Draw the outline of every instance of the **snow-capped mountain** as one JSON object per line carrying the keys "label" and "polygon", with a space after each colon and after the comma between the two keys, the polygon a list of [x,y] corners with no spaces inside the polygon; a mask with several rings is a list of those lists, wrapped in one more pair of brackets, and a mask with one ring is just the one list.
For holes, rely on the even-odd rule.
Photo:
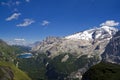
{"label": "snow-capped mountain", "polygon": [[113,27],[105,26],[103,26],[99,28],[96,28],[88,30],[81,32],[68,36],[64,37],[67,39],[74,39],[72,40],[77,39],[88,40],[92,40],[92,41],[97,39],[101,40],[99,39],[108,39],[112,38],[112,36],[119,30]]}
{"label": "snow-capped mountain", "polygon": [[[49,54],[50,57],[54,57],[62,53],[71,53],[73,55],[77,55],[79,56],[87,54],[90,58],[90,55],[94,55],[95,52],[93,52],[97,50],[98,51],[98,55],[101,55],[104,50],[104,49],[109,41],[112,37],[112,36],[119,30],[113,27],[105,26],[103,26],[99,28],[96,28],[88,30],[81,32],[68,36],[64,37],[65,38],[49,37],[47,38],[34,47],[33,46],[33,51],[41,52]],[[76,54],[73,54],[74,53]]]}
{"label": "snow-capped mountain", "polygon": [[[89,60],[85,62],[84,65],[80,66],[82,67],[78,69],[78,71],[73,72],[67,77],[75,78],[79,78],[79,80],[81,80],[81,77],[84,72],[91,66],[101,61],[102,59],[101,55],[102,55],[104,51],[110,40],[118,30],[114,27],[111,27],[114,25],[110,26],[106,26],[109,24],[107,22],[107,25],[103,24],[102,25],[101,27],[87,30],[71,35],[61,38],[57,37],[49,37],[44,40],[34,47],[31,49],[39,54],[46,54],[48,58],[53,59],[57,57],[61,56],[61,63],[66,62],[66,61],[71,59],[71,56],[75,58],[73,59],[80,59],[79,63],[81,64],[82,62],[83,61],[87,59]],[[87,56],[83,59],[83,57],[82,56]],[[83,60],[81,60],[82,58]],[[63,56],[64,55],[66,56]]]}

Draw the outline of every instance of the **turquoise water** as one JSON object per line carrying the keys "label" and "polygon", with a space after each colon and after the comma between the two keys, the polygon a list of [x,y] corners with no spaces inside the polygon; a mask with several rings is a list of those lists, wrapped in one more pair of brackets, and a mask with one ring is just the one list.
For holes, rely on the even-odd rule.
{"label": "turquoise water", "polygon": [[30,53],[25,53],[23,54],[18,55],[20,56],[16,56],[19,58],[30,58],[34,55]]}

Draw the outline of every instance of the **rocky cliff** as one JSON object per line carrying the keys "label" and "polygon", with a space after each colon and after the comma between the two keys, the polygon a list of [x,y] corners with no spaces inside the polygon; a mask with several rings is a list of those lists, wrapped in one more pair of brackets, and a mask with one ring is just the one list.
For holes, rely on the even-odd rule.
{"label": "rocky cliff", "polygon": [[118,30],[116,28],[107,26],[101,26],[103,27],[88,30],[81,32],[68,36],[67,36],[63,38],[53,37],[49,37],[44,40],[36,45],[36,47],[32,47],[34,48],[31,50],[38,52],[46,53],[48,56],[52,58],[59,55],[63,53],[69,53],[73,55],[78,57],[78,58],[82,55],[86,55],[87,53],[88,57],[93,57],[91,56],[96,55],[100,56],[103,52],[107,44],[112,37]]}
{"label": "rocky cliff", "polygon": [[119,31],[115,34],[117,35],[114,35],[112,39],[110,41],[108,45],[107,45],[105,50],[103,54],[102,53],[102,57],[103,61],[105,61],[113,63],[120,63],[120,31]]}

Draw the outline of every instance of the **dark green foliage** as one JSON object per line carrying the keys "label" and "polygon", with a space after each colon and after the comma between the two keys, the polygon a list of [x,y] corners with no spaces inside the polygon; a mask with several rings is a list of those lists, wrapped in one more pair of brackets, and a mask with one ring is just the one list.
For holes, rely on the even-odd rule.
{"label": "dark green foliage", "polygon": [[75,61],[75,65],[77,65],[77,68],[81,68],[85,66],[86,64],[87,62],[88,64],[88,59],[86,55],[84,55],[82,56]]}
{"label": "dark green foliage", "polygon": [[[33,80],[46,80],[46,78],[45,74],[46,70],[45,65],[43,61],[44,61],[43,58],[44,60],[44,55],[37,55],[39,56],[35,58],[23,59],[18,59],[19,64],[19,68],[27,73],[32,79]],[[38,57],[39,57],[39,58],[38,59]]]}
{"label": "dark green foliage", "polygon": [[78,69],[85,67],[87,64],[87,68],[91,67],[93,64],[98,62],[98,60],[95,56],[90,58],[87,57],[87,55],[84,55],[79,58],[75,60],[77,61],[75,61],[74,64],[75,65],[77,66],[77,70]]}
{"label": "dark green foliage", "polygon": [[14,48],[5,43],[4,41],[0,40],[0,60],[12,61],[11,60],[12,57],[14,60],[15,56],[15,52]]}
{"label": "dark green foliage", "polygon": [[[73,65],[73,64],[75,60],[75,58],[70,55],[69,54],[70,58],[65,62],[61,62],[61,60],[65,55],[66,54],[60,55],[58,56],[53,59],[49,59],[46,55],[42,54],[40,54],[34,57],[35,58],[24,59],[20,59],[16,60],[19,62],[19,68],[28,73],[29,76],[34,80],[46,80],[47,77],[47,80],[62,80],[66,77],[72,72],[78,69],[75,67],[77,66]],[[48,63],[49,63],[47,67],[46,64]]]}
{"label": "dark green foliage", "polygon": [[[47,74],[46,74],[48,78],[48,79],[53,80],[62,80],[69,75],[71,74],[69,73],[73,73],[72,72],[77,70],[76,67],[76,65],[73,65],[75,60],[75,58],[69,54],[66,53],[66,54],[64,54],[60,55],[49,61],[49,64],[47,68]],[[69,59],[65,62],[61,62],[62,58],[67,54],[68,55],[69,55]],[[56,74],[54,76],[50,74]]]}
{"label": "dark green foliage", "polygon": [[30,52],[31,48],[32,47],[23,46],[13,45],[12,48],[14,48],[16,54],[18,54],[26,52]]}
{"label": "dark green foliage", "polygon": [[81,80],[120,80],[120,65],[110,63],[106,63],[102,62],[92,67],[83,75],[83,79]]}
{"label": "dark green foliage", "polygon": [[[68,77],[66,76],[69,76],[72,72],[76,71],[81,68],[84,68],[87,63],[88,65],[89,66],[93,65],[93,62],[97,62],[97,59],[95,57],[91,58],[88,58],[87,55],[84,55],[79,58],[77,58],[74,56],[68,53],[65,53],[55,57],[53,59],[46,57],[48,56],[44,54],[46,53],[38,53],[40,54],[34,57],[35,58],[23,59],[18,59],[19,64],[19,68],[26,72],[33,80],[65,80],[63,79]],[[66,60],[68,61],[62,62],[60,61],[65,57],[63,56],[67,55],[70,57]],[[46,67],[46,65],[48,62],[49,64]]]}
{"label": "dark green foliage", "polygon": [[76,66],[74,64],[73,66],[75,59],[75,58],[69,54],[68,53],[69,57],[68,60],[65,62],[61,62],[62,58],[67,54],[62,54],[64,55],[60,55],[54,58],[50,63],[50,64],[54,65],[55,69],[56,67],[57,72],[61,72],[65,74],[69,74],[74,71],[76,70]]}
{"label": "dark green foliage", "polygon": [[[50,73],[47,73],[47,75],[48,79],[52,80],[56,80],[54,79],[58,80],[62,80],[68,76],[73,72],[76,71],[81,68],[84,68],[86,65],[87,63],[88,67],[87,68],[93,65],[93,63],[98,61],[95,57],[89,58],[88,59],[87,55],[84,55],[79,58],[77,58],[72,55],[68,53],[64,54],[62,54],[49,61],[49,66],[47,67],[50,67],[46,70]],[[61,62],[62,59],[66,54],[70,56],[69,57],[67,61],[65,62]],[[49,74],[57,74],[54,76]]]}

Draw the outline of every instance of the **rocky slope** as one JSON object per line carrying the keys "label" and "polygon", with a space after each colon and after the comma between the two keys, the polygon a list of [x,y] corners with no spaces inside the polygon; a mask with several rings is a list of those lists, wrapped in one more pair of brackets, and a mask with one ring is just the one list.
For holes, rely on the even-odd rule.
{"label": "rocky slope", "polygon": [[49,57],[53,57],[52,58],[61,54],[62,53],[70,53],[75,56],[80,57],[82,55],[86,55],[87,53],[88,57],[92,57],[94,55],[99,55],[103,53],[105,47],[109,41],[112,37],[118,30],[113,27],[105,26],[101,26],[103,27],[88,30],[78,33],[62,38],[54,37],[49,37],[44,40],[34,47],[33,48],[32,50],[37,52],[41,52],[46,53]]}
{"label": "rocky slope", "polygon": [[[93,65],[101,61],[101,55],[104,51],[106,46],[109,42],[110,40],[115,34],[118,30],[116,28],[107,26],[101,26],[100,28],[96,28],[88,30],[81,32],[68,36],[62,38],[56,37],[49,37],[44,40],[36,45],[32,50],[39,54],[45,54],[48,58],[52,59],[54,64],[53,64],[48,61],[47,62],[47,67],[52,64],[54,70],[61,73],[65,73],[64,72],[65,71],[68,69],[68,72],[65,72],[67,73],[67,77],[64,78],[69,79],[74,79],[78,78],[80,80],[82,76],[83,73]],[[70,66],[72,65],[76,65],[76,66],[68,68],[68,65]],[[60,65],[65,66],[67,67],[63,67],[59,68]],[[56,59],[55,61],[54,63],[54,59]],[[73,68],[77,66],[77,68]],[[58,77],[57,79],[59,80]],[[70,64],[69,62],[70,60]],[[59,70],[60,68],[60,72]],[[69,70],[70,69],[70,72]]]}
{"label": "rocky slope", "polygon": [[104,61],[114,63],[119,63],[120,65],[120,31],[119,31],[115,34],[117,35],[114,35],[112,39],[111,39],[109,43],[106,47],[106,49],[102,55],[103,62]]}
{"label": "rocky slope", "polygon": [[109,42],[106,47],[104,53],[100,56],[102,56],[102,60],[103,62],[92,67],[86,72],[85,73],[83,76],[82,80],[119,80],[120,78],[119,76],[120,72],[120,65],[117,64],[120,64],[120,31],[118,31]]}

